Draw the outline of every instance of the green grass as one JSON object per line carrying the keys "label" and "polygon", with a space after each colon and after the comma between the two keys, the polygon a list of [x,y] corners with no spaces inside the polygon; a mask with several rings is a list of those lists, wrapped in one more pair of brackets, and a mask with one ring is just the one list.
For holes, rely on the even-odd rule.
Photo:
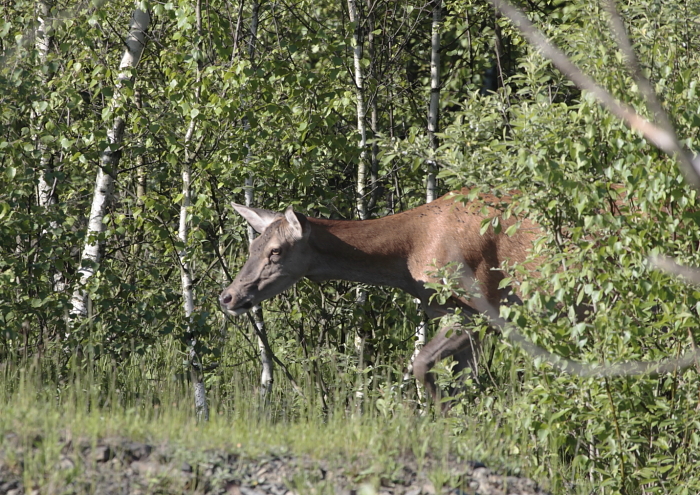
{"label": "green grass", "polygon": [[[274,342],[302,390],[299,395],[277,369],[273,392],[264,404],[259,395],[257,361],[243,359],[240,342],[229,342],[223,351],[221,366],[207,376],[211,418],[206,424],[196,422],[191,387],[179,365],[183,360],[176,344],[167,340],[126,359],[92,358],[92,352],[72,357],[66,365],[63,350],[48,351],[41,357],[11,360],[0,365],[0,448],[7,462],[21,458],[24,486],[62,487],[78,474],[55,471],[66,439],[78,439],[89,444],[116,437],[169,447],[192,459],[211,451],[228,451],[251,458],[273,454],[307,458],[343,467],[359,485],[366,480],[370,485],[410,461],[434,483],[449,482],[454,461],[478,460],[493,469],[532,478],[553,493],[620,494],[620,462],[626,462],[625,475],[636,480],[649,478],[647,493],[682,493],[657,478],[665,465],[639,447],[635,460],[611,442],[616,436],[610,419],[614,410],[628,448],[638,442],[625,427],[641,420],[624,412],[625,388],[642,382],[637,378],[612,382],[615,401],[589,395],[594,379],[584,379],[537,368],[523,354],[498,339],[488,340],[484,358],[492,357],[492,365],[479,386],[467,379],[461,402],[446,417],[421,403],[410,384],[401,384],[401,373],[385,361],[367,364],[361,370],[349,356],[318,349],[319,373],[305,361],[294,358],[295,346]],[[692,466],[695,441],[690,424],[684,450],[678,450],[679,478],[698,484],[698,478]],[[439,382],[447,383],[449,365],[439,367]],[[694,403],[677,410],[692,417]],[[318,380],[324,381],[326,393],[322,398]],[[598,445],[599,452],[586,451],[586,445]],[[584,400],[596,401],[593,410]]]}
{"label": "green grass", "polygon": [[[58,356],[6,362],[0,368],[2,383],[0,390],[0,437],[6,458],[12,458],[12,445],[23,445],[34,454],[23,459],[24,486],[61,486],[54,468],[60,457],[61,442],[69,438],[95,443],[104,438],[122,437],[155,445],[167,444],[193,454],[213,450],[224,450],[254,457],[272,453],[306,457],[352,467],[359,481],[390,472],[406,459],[412,459],[418,467],[426,466],[428,478],[437,482],[448,476],[446,467],[449,460],[478,460],[490,467],[536,477],[541,484],[556,490],[562,479],[561,466],[546,459],[544,468],[532,456],[524,455],[530,449],[531,439],[526,431],[506,422],[491,400],[482,400],[470,409],[481,408],[481,413],[470,416],[457,410],[447,417],[416,406],[415,397],[379,371],[367,385],[369,373],[337,377],[337,384],[350,383],[348,387],[338,386],[325,399],[325,410],[311,378],[300,379],[304,396],[294,392],[281,373],[277,373],[274,393],[267,404],[262,404],[256,389],[255,367],[237,369],[233,367],[219,373],[209,382],[209,397],[212,414],[209,423],[196,423],[190,388],[183,375],[176,373],[179,356],[173,343],[164,343],[142,356],[118,364],[108,359],[73,361],[66,367],[60,368]],[[499,400],[512,402],[504,391]],[[362,398],[356,393],[358,388],[364,390]],[[10,432],[16,436],[12,442],[8,442]]]}

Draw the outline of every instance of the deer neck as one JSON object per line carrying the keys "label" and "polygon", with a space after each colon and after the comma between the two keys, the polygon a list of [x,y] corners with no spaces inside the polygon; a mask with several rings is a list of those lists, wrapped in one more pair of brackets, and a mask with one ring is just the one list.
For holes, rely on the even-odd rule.
{"label": "deer neck", "polygon": [[344,280],[375,285],[382,285],[400,288],[410,293],[415,292],[408,266],[410,249],[410,240],[403,229],[397,228],[385,219],[358,221],[345,221],[308,218],[312,228],[309,243],[312,254],[312,263],[306,277],[313,281],[336,280]]}

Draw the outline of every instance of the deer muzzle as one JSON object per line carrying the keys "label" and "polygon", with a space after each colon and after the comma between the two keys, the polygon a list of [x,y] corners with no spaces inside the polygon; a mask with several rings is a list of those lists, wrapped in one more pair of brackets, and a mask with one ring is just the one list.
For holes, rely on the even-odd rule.
{"label": "deer muzzle", "polygon": [[240,315],[245,313],[251,309],[254,305],[253,301],[249,298],[235,298],[227,288],[222,293],[219,298],[220,305],[223,311],[232,315]]}

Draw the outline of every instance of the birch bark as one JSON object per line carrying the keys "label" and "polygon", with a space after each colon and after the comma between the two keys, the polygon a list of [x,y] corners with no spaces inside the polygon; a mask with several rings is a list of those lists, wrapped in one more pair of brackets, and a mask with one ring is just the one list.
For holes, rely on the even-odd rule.
{"label": "birch bark", "polygon": [[[45,144],[40,140],[41,130],[42,110],[35,108],[33,112],[33,121],[36,122],[34,129],[36,142],[40,155],[39,174],[37,188],[38,205],[44,208],[49,208],[58,203],[55,191],[56,179],[52,177],[54,169],[51,156]],[[37,28],[35,36],[35,46],[41,67],[46,63],[51,43],[51,38],[47,24],[53,2],[49,0],[39,0],[37,4]],[[65,279],[61,270],[56,270],[53,275],[53,289],[57,292],[63,292],[65,288]],[[49,225],[52,230],[58,227],[57,221],[50,221]]]}
{"label": "birch bark", "polygon": [[124,115],[126,108],[121,93],[122,86],[134,78],[131,70],[137,66],[146,43],[146,35],[150,22],[150,15],[136,7],[130,21],[130,31],[125,41],[126,48],[121,61],[114,94],[109,108],[114,116],[111,128],[107,132],[107,146],[101,154],[84,246],[81,256],[78,282],[71,300],[72,306],[70,313],[74,319],[87,316],[88,293],[85,286],[100,264],[100,248],[103,242],[99,236],[104,230],[103,219],[112,196],[116,171],[118,166],[125,125]]}
{"label": "birch bark", "polygon": [[[272,354],[267,341],[266,327],[261,305],[256,305],[251,309],[252,321],[257,338],[258,346],[261,362],[260,394],[263,399],[268,398],[273,385],[274,377],[274,363]],[[252,4],[252,10],[248,51],[250,62],[254,65],[256,57],[257,37],[260,5],[257,1]],[[246,206],[252,206],[254,203],[254,175],[251,173],[245,181],[245,202]],[[255,238],[255,232],[249,224],[248,229],[248,238],[250,244]],[[249,128],[249,124],[247,120],[243,122],[247,131]],[[251,154],[249,149],[246,162],[250,162]]]}
{"label": "birch bark", "polygon": [[367,219],[367,205],[366,192],[367,174],[366,151],[366,109],[364,89],[364,81],[361,62],[362,58],[363,44],[361,34],[361,28],[358,16],[356,0],[348,0],[348,7],[350,20],[354,25],[353,40],[354,79],[357,102],[357,128],[360,135],[360,159],[358,165],[356,194],[357,192],[357,206],[358,216],[361,221]]}
{"label": "birch bark", "polygon": [[[430,97],[428,117],[428,130],[429,144],[431,149],[434,154],[438,147],[438,140],[436,134],[439,128],[440,72],[440,46],[442,14],[442,0],[434,0],[431,43],[430,84]],[[426,192],[426,201],[430,202],[437,198],[437,185],[436,181],[437,165],[434,159],[428,160],[428,168]]]}
{"label": "birch bark", "polygon": [[[356,191],[356,206],[359,219],[363,220],[368,219],[366,186],[367,182],[367,172],[366,149],[367,145],[366,132],[366,108],[364,84],[364,78],[362,67],[363,41],[356,0],[348,0],[348,9],[350,21],[353,25],[353,36],[352,40],[353,50],[354,79],[357,105],[357,129],[360,136],[360,158],[358,163]],[[359,330],[354,337],[354,344],[359,356],[359,366],[363,368],[363,356],[365,335]],[[367,298],[367,291],[358,287],[356,294],[356,304],[363,307],[366,302]]]}
{"label": "birch bark", "polygon": [[[187,249],[189,227],[188,220],[188,211],[191,204],[191,164],[195,156],[191,151],[192,138],[196,128],[196,118],[192,116],[184,139],[185,157],[182,169],[182,201],[180,211],[178,237],[183,246],[178,255],[180,264],[183,304],[187,325],[186,334],[189,340],[188,358],[192,383],[194,388],[195,409],[197,421],[209,421],[209,411],[204,380],[204,372],[201,360],[196,354],[197,336],[198,332],[193,327],[192,315],[194,311],[194,292],[193,288],[190,261]],[[197,0],[195,7],[195,13],[198,44],[201,39],[202,31],[201,0]],[[201,59],[199,59],[195,84],[194,99],[195,104],[200,101],[201,65]]]}
{"label": "birch bark", "polygon": [[[434,158],[439,144],[436,134],[439,128],[440,68],[440,33],[442,18],[442,0],[434,0],[431,40],[430,85],[430,95],[428,115],[428,131],[429,145]],[[432,202],[437,196],[437,164],[432,157],[427,163],[428,167],[426,185],[426,203]],[[414,351],[412,355],[408,372],[404,377],[404,381],[408,378],[415,360],[426,342],[427,321],[422,320],[416,328],[415,333]],[[421,302],[416,299],[417,304]]]}
{"label": "birch bark", "polygon": [[[377,203],[379,191],[378,186],[378,155],[379,151],[376,139],[372,143],[370,150],[370,188],[369,199],[367,208],[370,215]],[[368,52],[370,64],[369,67],[369,77],[371,81],[376,82],[376,69],[375,50],[373,0],[367,0],[368,18]],[[376,89],[370,96],[370,125],[371,135],[373,139],[377,137],[378,115],[378,97]]]}
{"label": "birch bark", "polygon": [[[47,0],[40,0],[37,4],[37,28],[35,38],[35,46],[41,66],[46,63],[47,58],[50,46],[50,37],[48,33],[47,20],[50,14],[51,2]],[[50,174],[51,158],[47,152],[45,145],[38,141],[38,148],[41,152],[40,165],[40,172],[38,184],[38,197],[39,205],[44,207],[52,205],[56,203],[55,195],[53,193],[54,189],[52,180],[46,178]],[[42,112],[35,108],[35,121],[40,121]],[[39,133],[40,129],[36,129],[37,136]]]}
{"label": "birch bark", "polygon": [[[260,393],[263,399],[268,397],[273,385],[274,377],[274,362],[269,347],[266,343],[267,339],[265,322],[263,316],[261,305],[256,305],[251,309],[252,321],[256,333],[261,362],[261,366]],[[253,178],[251,174],[245,181],[245,202],[246,206],[250,206],[254,204],[254,187]],[[249,244],[255,239],[255,232],[249,224],[248,229]]]}

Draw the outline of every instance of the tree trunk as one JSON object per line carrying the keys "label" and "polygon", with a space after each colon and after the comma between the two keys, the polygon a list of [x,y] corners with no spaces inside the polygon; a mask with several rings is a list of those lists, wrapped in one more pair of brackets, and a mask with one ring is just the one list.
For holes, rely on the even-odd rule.
{"label": "tree trunk", "polygon": [[[136,179],[136,190],[137,206],[142,208],[144,205],[144,200],[147,188],[144,154],[140,153],[136,158],[136,167],[135,171]],[[141,92],[137,89],[134,94],[136,108],[142,109],[142,101]],[[139,244],[136,245],[138,248]]]}
{"label": "tree trunk", "polygon": [[[39,206],[47,209],[57,204],[58,200],[55,190],[56,180],[53,176],[54,169],[51,154],[44,143],[40,141],[42,111],[35,108],[32,121],[36,122],[34,130],[38,149],[40,153],[40,159],[37,189],[37,196]],[[49,0],[40,0],[37,4],[37,28],[35,36],[35,45],[38,55],[40,65],[42,66],[46,63],[51,43],[51,38],[48,34],[48,28],[46,24],[53,2]],[[57,269],[53,274],[53,289],[57,292],[63,292],[65,288],[65,279],[63,273]],[[51,229],[56,229],[59,225],[54,221],[50,221],[49,225]]]}
{"label": "tree trunk", "polygon": [[[185,159],[182,172],[183,196],[180,211],[178,237],[183,246],[178,255],[180,263],[183,300],[183,304],[187,326],[186,334],[188,341],[188,358],[190,369],[190,374],[194,389],[195,409],[197,421],[209,421],[209,412],[204,381],[204,371],[200,357],[196,354],[197,336],[198,332],[193,327],[192,313],[194,312],[194,293],[192,283],[191,269],[187,251],[188,227],[187,215],[188,209],[191,204],[191,171],[190,167],[191,161],[189,147],[196,125],[195,120],[192,118],[185,137]],[[199,98],[199,87],[195,91],[195,99]]]}
{"label": "tree trunk", "polygon": [[361,35],[361,28],[358,16],[356,2],[355,0],[348,0],[348,5],[350,20],[354,25],[353,39],[354,78],[357,101],[357,128],[360,135],[360,159],[358,165],[356,194],[357,192],[357,209],[359,219],[363,220],[367,219],[367,203],[366,192],[367,174],[366,151],[366,111],[363,74],[361,64],[363,46]]}
{"label": "tree trunk", "polygon": [[101,155],[84,247],[81,257],[79,273],[80,277],[71,300],[72,306],[70,313],[73,318],[83,317],[87,315],[88,294],[85,285],[94,274],[100,262],[100,248],[102,241],[98,238],[104,230],[103,219],[112,196],[114,181],[120,157],[120,151],[125,125],[124,115],[125,107],[121,94],[121,89],[125,83],[133,78],[131,71],[138,64],[146,42],[146,34],[150,21],[149,14],[136,8],[133,13],[130,25],[130,32],[125,41],[126,49],[120,64],[115,91],[110,106],[111,113],[115,115],[112,126],[107,133],[108,145]]}
{"label": "tree trunk", "polygon": [[[442,19],[442,0],[434,0],[431,45],[430,82],[430,96],[428,116],[428,134],[432,157],[427,163],[428,167],[426,185],[426,202],[429,203],[437,198],[437,165],[434,159],[439,143],[436,134],[439,128],[440,69],[440,31]],[[411,363],[408,371],[411,372],[413,363],[426,342],[427,321],[422,320],[416,328],[415,333],[414,351],[411,358]],[[403,379],[409,379],[407,374]],[[420,304],[419,300],[415,301]]]}
{"label": "tree trunk", "polygon": [[[260,383],[260,394],[263,399],[268,398],[273,385],[274,377],[274,368],[273,359],[269,347],[266,343],[267,338],[266,329],[261,306],[257,305],[251,309],[252,319],[257,338],[260,355],[262,369]],[[252,175],[245,180],[245,202],[246,206],[252,206],[254,203],[254,188],[253,179]],[[255,230],[248,224],[248,231],[249,243],[252,243],[255,238]]]}
{"label": "tree trunk", "polygon": [[369,69],[369,77],[373,84],[374,90],[370,98],[370,107],[371,111],[370,122],[371,135],[374,140],[370,149],[370,190],[368,206],[368,215],[370,215],[377,202],[379,193],[378,182],[378,146],[376,141],[378,120],[378,92],[376,89],[376,69],[375,50],[374,27],[374,17],[372,0],[367,0],[368,18],[368,53],[370,62]]}
{"label": "tree trunk", "polygon": [[[256,305],[251,309],[252,321],[257,338],[258,346],[260,354],[261,364],[260,394],[263,400],[267,399],[272,388],[274,379],[274,370],[273,357],[267,341],[266,328],[261,305]],[[259,12],[260,4],[257,2],[253,2],[250,29],[250,37],[248,47],[248,53],[252,66],[255,62],[257,43],[257,35],[259,20]],[[254,202],[254,175],[251,173],[245,181],[245,202],[246,206],[253,206]],[[255,230],[248,224],[248,238],[250,244],[255,238]],[[250,162],[251,152],[249,148],[246,162]],[[249,128],[248,120],[244,120],[244,125],[247,131]]]}
{"label": "tree trunk", "polygon": [[[193,328],[194,296],[190,263],[187,251],[188,233],[188,210],[191,204],[191,164],[194,158],[190,150],[192,139],[196,126],[196,119],[192,117],[184,139],[185,157],[182,170],[182,192],[183,196],[180,211],[178,237],[183,246],[178,254],[180,265],[183,300],[183,304],[187,325],[186,336],[189,341],[188,357],[191,379],[193,383],[196,415],[198,421],[209,421],[209,411],[204,380],[204,372],[201,359],[196,352],[198,333],[197,329]],[[201,39],[202,30],[201,13],[201,0],[197,0],[195,7],[196,24],[198,39]],[[195,87],[194,101],[199,103],[200,95],[201,71],[201,59],[199,59]]]}
{"label": "tree trunk", "polygon": [[[440,31],[442,19],[442,0],[434,0],[431,43],[430,84],[430,97],[428,117],[428,131],[429,143],[433,156],[438,147],[438,140],[436,134],[439,128],[439,109],[440,87]],[[426,192],[426,201],[430,202],[437,198],[437,165],[434,159],[428,160],[428,168]]]}
{"label": "tree trunk", "polygon": [[[364,78],[361,65],[363,49],[363,41],[360,22],[358,14],[356,0],[348,0],[348,9],[350,21],[353,25],[353,47],[354,77],[357,105],[357,129],[360,136],[359,146],[360,150],[360,157],[357,170],[356,199],[356,206],[359,219],[364,220],[368,219],[366,189],[367,177],[366,149],[367,145],[366,134],[366,109],[364,85]],[[363,368],[364,343],[366,336],[359,330],[354,337],[354,344],[359,357],[359,367]],[[356,294],[356,306],[364,306],[367,300],[367,291],[358,287]]]}
{"label": "tree trunk", "polygon": [[[38,183],[38,199],[39,205],[45,207],[53,205],[57,202],[55,197],[53,179],[47,179],[47,175],[50,175],[51,158],[46,149],[46,146],[37,140],[39,149],[41,153],[40,164],[40,171]],[[46,21],[50,13],[51,3],[49,0],[39,0],[37,6],[38,13],[37,18],[38,27],[35,36],[35,45],[41,66],[46,63],[51,41],[47,31]],[[42,112],[36,109],[33,121],[40,121]],[[37,137],[41,129],[36,128]]]}

